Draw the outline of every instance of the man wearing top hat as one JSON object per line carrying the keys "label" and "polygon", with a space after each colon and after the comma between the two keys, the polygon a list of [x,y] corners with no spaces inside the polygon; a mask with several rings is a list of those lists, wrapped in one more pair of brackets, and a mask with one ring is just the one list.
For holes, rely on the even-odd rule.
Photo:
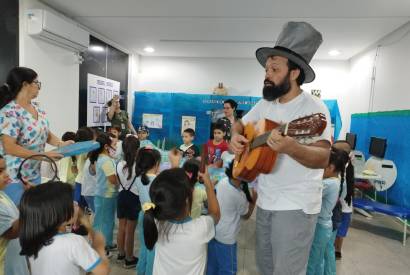
{"label": "man wearing top hat", "polygon": [[264,47],[256,50],[256,58],[266,71],[263,92],[263,97],[241,120],[235,124],[231,145],[235,154],[241,154],[249,140],[242,136],[244,125],[264,119],[285,123],[301,117],[315,113],[324,113],[327,120],[326,130],[307,145],[302,144],[292,137],[284,136],[276,130],[272,131],[267,143],[269,147],[279,153],[275,166],[269,174],[261,174],[258,179],[258,193],[256,223],[256,260],[261,275],[305,275],[309,253],[315,230],[317,218],[321,205],[323,168],[327,166],[330,152],[331,126],[329,112],[321,100],[302,90],[300,86],[304,83],[313,82],[315,74],[309,63],[322,41],[322,35],[309,24],[304,22],[288,22],[284,27],[273,48]]}

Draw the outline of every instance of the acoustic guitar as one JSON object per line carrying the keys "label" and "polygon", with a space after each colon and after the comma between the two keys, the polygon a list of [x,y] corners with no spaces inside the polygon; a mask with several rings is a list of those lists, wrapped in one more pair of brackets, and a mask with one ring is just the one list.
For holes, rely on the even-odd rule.
{"label": "acoustic guitar", "polygon": [[321,135],[326,127],[326,116],[320,112],[312,115],[296,119],[288,123],[282,125],[267,119],[260,120],[256,125],[249,123],[244,127],[244,136],[249,142],[241,155],[235,157],[233,176],[238,179],[249,182],[253,182],[260,173],[266,174],[271,172],[275,164],[277,156],[277,152],[271,149],[266,143],[272,130],[277,129],[285,136],[290,136],[299,139],[306,139]]}

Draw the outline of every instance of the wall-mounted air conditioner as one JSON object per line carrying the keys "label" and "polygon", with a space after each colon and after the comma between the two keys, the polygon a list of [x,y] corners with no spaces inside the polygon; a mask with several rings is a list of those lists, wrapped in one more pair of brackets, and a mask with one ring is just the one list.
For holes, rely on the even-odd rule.
{"label": "wall-mounted air conditioner", "polygon": [[78,52],[85,51],[89,45],[89,33],[75,24],[64,18],[48,11],[40,9],[32,9],[27,11],[27,21],[28,33],[34,37],[39,38],[68,49]]}

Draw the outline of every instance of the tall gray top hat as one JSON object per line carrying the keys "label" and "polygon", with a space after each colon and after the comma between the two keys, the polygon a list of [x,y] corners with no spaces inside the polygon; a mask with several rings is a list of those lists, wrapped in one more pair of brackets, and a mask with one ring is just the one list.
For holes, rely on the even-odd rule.
{"label": "tall gray top hat", "polygon": [[311,25],[305,22],[287,22],[284,26],[276,42],[275,47],[272,48],[268,47],[259,48],[256,52],[256,57],[260,64],[265,67],[267,59],[271,56],[280,56],[285,57],[292,61],[296,64],[304,71],[305,77],[304,83],[311,83],[315,78],[315,74],[313,70],[309,65],[310,62],[322,42],[322,35]]}

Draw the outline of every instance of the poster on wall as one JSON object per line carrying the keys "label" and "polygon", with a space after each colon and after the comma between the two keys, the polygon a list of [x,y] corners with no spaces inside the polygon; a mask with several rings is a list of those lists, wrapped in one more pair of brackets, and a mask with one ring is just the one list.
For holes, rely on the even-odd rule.
{"label": "poster on wall", "polygon": [[181,125],[181,134],[182,134],[184,130],[190,128],[194,130],[195,132],[196,122],[196,117],[194,116],[182,116]]}
{"label": "poster on wall", "polygon": [[142,116],[142,124],[150,128],[162,129],[163,115],[161,114],[152,114],[144,113]]}
{"label": "poster on wall", "polygon": [[87,92],[88,96],[87,107],[87,127],[106,126],[110,126],[110,124],[107,120],[106,113],[107,115],[108,109],[107,102],[112,99],[113,95],[119,95],[120,87],[120,82],[91,74],[87,74]]}

